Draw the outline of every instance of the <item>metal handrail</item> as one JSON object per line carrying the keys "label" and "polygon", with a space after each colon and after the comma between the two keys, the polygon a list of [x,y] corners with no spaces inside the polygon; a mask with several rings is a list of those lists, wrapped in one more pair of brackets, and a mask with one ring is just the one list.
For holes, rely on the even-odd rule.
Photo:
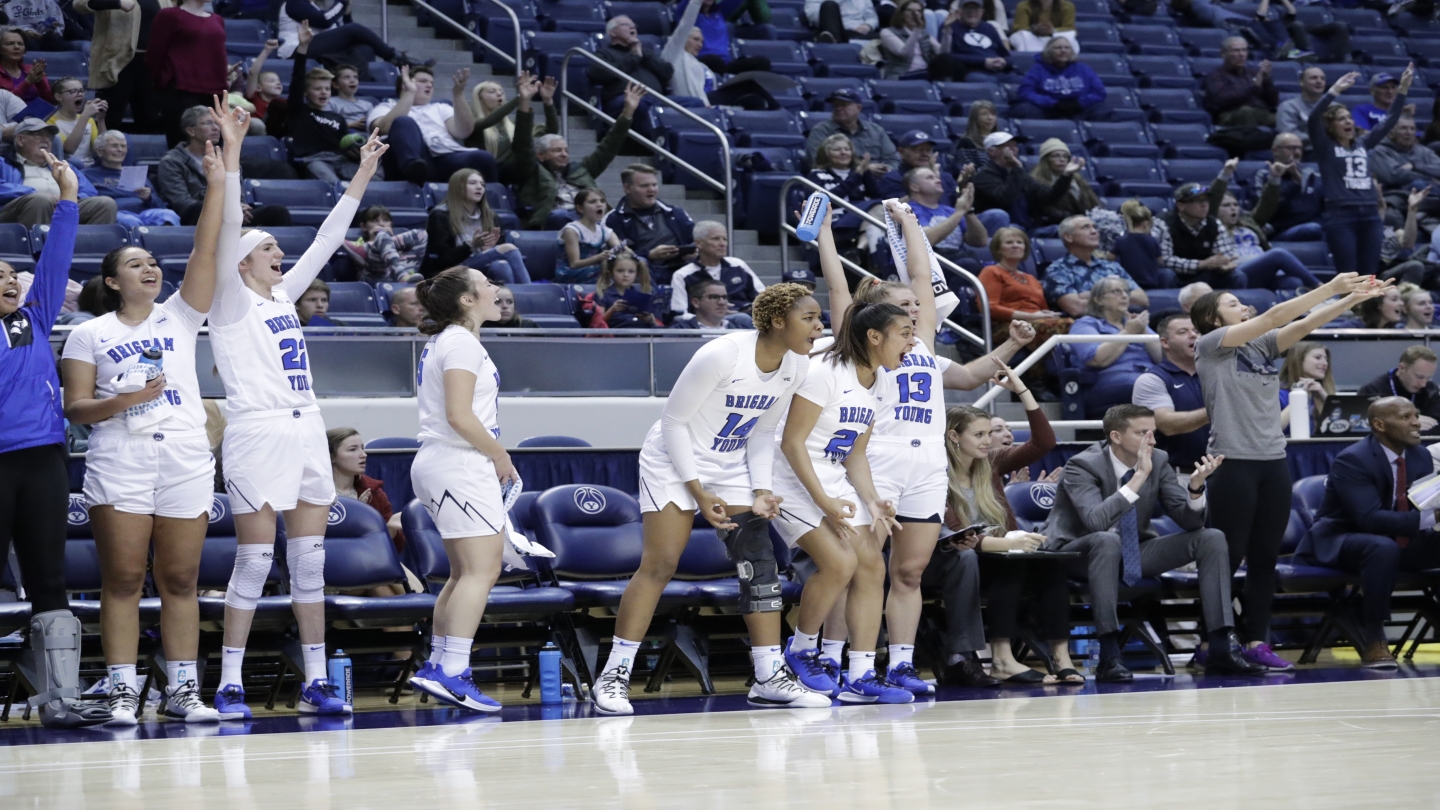
{"label": "metal handrail", "polygon": [[[1089,343],[1159,343],[1159,336],[1154,334],[1136,335],[1125,335],[1052,335],[1012,370],[1018,375],[1022,375],[1041,360],[1056,347],[1062,344]],[[993,385],[973,403],[974,407],[986,409],[1004,389]],[[1098,420],[1077,420],[1064,422],[1054,422],[1051,426],[1072,427],[1100,427],[1102,423]]]}
{"label": "metal handrail", "polygon": [[[423,0],[410,0],[411,4],[427,10],[431,15],[459,31],[472,40],[482,45],[509,62],[516,68],[517,74],[522,63],[522,44],[520,23],[513,9],[498,0],[488,0],[502,8],[511,19],[515,35],[515,52],[513,56],[504,52],[459,22],[450,17]],[[382,0],[382,38],[388,42],[388,15],[385,0]],[[463,100],[454,100],[458,104]]]}
{"label": "metal handrail", "polygon": [[[723,195],[726,219],[727,240],[734,245],[733,186],[733,167],[728,135],[716,125],[654,90],[649,90],[648,95],[654,102],[665,104],[680,114],[697,122],[718,136],[723,164],[723,182],[708,175],[650,139],[631,129],[629,136],[691,174]],[[569,91],[568,86],[570,60],[576,56],[584,57],[613,75],[629,82],[640,83],[633,77],[601,59],[596,54],[578,47],[572,47],[567,51],[560,69],[561,119],[562,137],[568,137],[568,103],[573,100],[584,109],[613,125],[616,120],[581,97]]]}
{"label": "metal handrail", "polygon": [[[981,306],[983,336],[978,336],[954,321],[946,319],[942,323],[988,351],[994,346],[988,296],[983,286],[976,277],[967,270],[942,256],[934,256],[941,265],[959,274],[971,283],[978,292]],[[792,234],[799,238],[795,228],[788,223],[788,217],[784,209],[789,189],[794,185],[801,184],[816,192],[828,193],[824,188],[802,176],[794,175],[784,183],[779,191],[780,207],[780,237],[782,272],[782,279],[789,266],[788,237]],[[884,230],[885,224],[862,209],[832,194],[830,198],[832,203],[856,214],[869,223]],[[857,264],[841,256],[842,265],[864,276],[879,278]]]}

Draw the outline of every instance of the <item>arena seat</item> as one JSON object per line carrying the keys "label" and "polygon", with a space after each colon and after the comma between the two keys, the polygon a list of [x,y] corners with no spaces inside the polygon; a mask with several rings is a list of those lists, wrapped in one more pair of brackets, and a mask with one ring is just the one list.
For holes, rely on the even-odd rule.
{"label": "arena seat", "polygon": [[1327,476],[1323,475],[1303,477],[1293,483],[1292,490],[1292,507],[1298,514],[1307,527],[1313,523],[1316,516],[1324,499]]}
{"label": "arena seat", "polygon": [[517,444],[517,448],[537,448],[592,447],[591,443],[582,439],[561,435],[543,435],[524,438]]}
{"label": "arena seat", "polygon": [[375,450],[388,449],[416,449],[420,448],[420,443],[416,438],[408,437],[382,437],[369,440],[364,444],[364,448],[367,452]]}
{"label": "arena seat", "polygon": [[737,110],[728,114],[728,123],[740,147],[800,148],[805,145],[806,139],[798,119],[794,114],[784,111],[751,111]]}
{"label": "arena seat", "polygon": [[[255,136],[248,136],[242,145],[242,156],[265,158],[284,162],[288,160],[288,155],[283,141],[273,136],[265,135]],[[288,72],[282,78],[288,87],[289,77]],[[292,67],[288,62],[280,62],[287,67]],[[268,70],[265,72],[281,72]]]}
{"label": "arena seat", "polygon": [[816,75],[839,78],[878,79],[882,76],[878,66],[866,64],[861,60],[861,45],[857,43],[832,43],[808,42],[803,44],[807,58],[814,68]]}
{"label": "arena seat", "polygon": [[[556,259],[559,250],[556,231],[528,231],[512,230],[507,233],[505,241],[520,249],[532,279],[536,282],[553,280],[555,271]],[[517,291],[525,285],[516,285],[513,289]]]}
{"label": "arena seat", "polygon": [[335,191],[331,185],[321,180],[252,180],[245,180],[245,187],[253,199],[255,205],[276,205],[286,208],[297,225],[316,226],[322,224],[337,202]]}
{"label": "arena seat", "polygon": [[1207,128],[1202,125],[1173,123],[1169,124],[1158,123],[1150,125],[1156,143],[1160,144],[1164,149],[1166,158],[1172,160],[1216,160],[1223,161],[1229,157],[1224,149],[1210,144],[1207,139]]}
{"label": "arena seat", "polygon": [[862,106],[862,115],[872,115],[878,111],[878,105],[873,101],[865,84],[852,78],[815,78],[795,77],[804,89],[804,93],[809,100],[811,110],[824,113],[822,115],[812,117],[811,124],[827,119],[830,106],[826,99],[835,90],[846,89],[858,92]]}
{"label": "arena seat", "polygon": [[[1189,66],[1181,66],[1184,84],[1176,87],[1159,84],[1136,90],[1136,95],[1142,107],[1150,112],[1151,119],[1157,123],[1178,124],[1203,124],[1208,126],[1211,120],[1208,112],[1201,108],[1197,102],[1192,87],[1194,80],[1189,74]],[[1173,64],[1173,60],[1167,60],[1167,64]]]}
{"label": "arena seat", "polygon": [[126,133],[127,149],[125,165],[141,165],[148,166],[157,164],[168,150],[165,135],[153,135]]}
{"label": "arena seat", "polygon": [[905,115],[930,115],[941,117],[948,113],[949,105],[942,101],[938,90],[928,82],[909,81],[894,79],[876,79],[866,83],[869,94],[877,100],[883,113]]}
{"label": "arena seat", "polygon": [[415,284],[400,282],[386,282],[378,282],[375,286],[375,298],[376,308],[383,314],[389,312],[391,299],[394,294],[403,289],[414,288]]}
{"label": "arena seat", "polygon": [[[129,229],[117,224],[105,225],[78,225],[69,276],[83,285],[89,278],[99,275],[102,258],[113,249],[131,243]],[[43,248],[50,229],[49,225],[35,225],[31,232],[31,242],[37,252]]]}
{"label": "arena seat", "polygon": [[360,281],[350,282],[330,282],[330,301],[329,312],[334,313],[351,313],[377,315],[378,311],[374,290],[368,283]]}
{"label": "arena seat", "polygon": [[1130,67],[1139,80],[1141,89],[1172,89],[1184,91],[1193,95],[1195,80],[1189,61],[1183,57],[1173,57],[1137,55],[1129,58]]}
{"label": "arena seat", "polygon": [[[390,212],[395,229],[424,228],[428,217],[428,207],[423,188],[405,181],[371,181],[366,187],[365,192],[359,205],[361,210],[373,205],[384,205]],[[342,180],[336,187],[335,192],[337,196],[343,195],[350,184]]]}
{"label": "arena seat", "polygon": [[34,270],[36,249],[33,249],[30,230],[20,223],[2,223],[0,227],[0,260],[9,264],[17,271]]}
{"label": "arena seat", "polygon": [[603,32],[606,20],[602,10],[598,5],[565,3],[546,4],[542,13],[545,19],[544,24],[547,30],[557,32],[579,32],[588,34]]}
{"label": "arena seat", "polygon": [[772,72],[787,76],[799,78],[809,78],[814,74],[804,51],[798,42],[787,40],[765,40],[741,39],[734,42],[736,52],[739,57],[747,58],[764,57],[770,59]]}
{"label": "arena seat", "polygon": [[76,77],[88,83],[88,56],[80,51],[67,50],[47,52],[41,51],[28,51],[25,55],[26,64],[32,64],[38,60],[45,60],[45,74],[51,82],[66,77]]}
{"label": "arena seat", "polygon": [[[84,496],[73,492],[69,497],[66,539],[64,557],[66,591],[72,594],[91,594],[90,598],[70,599],[70,611],[85,624],[98,624],[100,607],[101,569],[97,547]],[[159,621],[159,599],[151,598],[141,609],[142,628]]]}
{"label": "arena seat", "polygon": [[1160,149],[1153,141],[1149,128],[1142,122],[1118,122],[1116,123],[1086,123],[1082,125],[1082,136],[1087,149],[1093,154],[1102,154],[1119,157],[1133,157],[1153,159],[1160,157]]}
{"label": "arena seat", "polygon": [[604,16],[607,21],[621,15],[630,17],[634,23],[639,34],[643,36],[667,37],[672,31],[672,21],[669,10],[665,5],[647,1],[633,1],[612,0],[604,5]]}
{"label": "arena seat", "polygon": [[[213,497],[198,573],[197,587],[199,591],[227,591],[234,566],[238,542],[228,494],[216,493]],[[256,626],[274,629],[288,626],[293,620],[289,595],[271,595],[260,597],[255,618]],[[198,596],[201,621],[222,621],[224,616],[224,596]],[[276,554],[265,583],[268,590],[285,580],[278,562],[284,555],[284,536],[282,528],[277,520]]]}
{"label": "arena seat", "polygon": [[1034,531],[1045,524],[1050,510],[1054,504],[1057,489],[1055,484],[1044,482],[1022,482],[1009,484],[1005,488],[1006,497],[1015,513],[1018,526],[1027,531]]}
{"label": "arena seat", "polygon": [[228,53],[250,57],[258,55],[263,48],[266,41],[271,38],[270,27],[266,21],[249,19],[227,19],[223,20],[225,31],[225,49]]}
{"label": "arena seat", "polygon": [[[340,497],[330,506],[324,543],[326,552],[324,574],[326,588],[355,590],[406,582],[406,577],[383,518],[372,506],[355,499]],[[430,594],[403,594],[383,597],[330,594],[325,597],[326,620],[419,622],[433,615],[435,597]]]}

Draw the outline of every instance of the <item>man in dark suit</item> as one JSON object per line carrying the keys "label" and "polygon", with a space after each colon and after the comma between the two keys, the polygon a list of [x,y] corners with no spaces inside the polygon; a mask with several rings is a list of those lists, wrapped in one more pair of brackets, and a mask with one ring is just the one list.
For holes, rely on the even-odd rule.
{"label": "man in dark suit", "polygon": [[[1222,532],[1204,527],[1206,516],[1205,481],[1223,461],[1223,457],[1202,456],[1190,479],[1188,493],[1163,451],[1155,449],[1153,411],[1140,405],[1124,404],[1111,407],[1103,417],[1107,438],[1069,459],[1045,528],[1046,549],[1083,552],[1083,564],[1072,573],[1089,581],[1091,606],[1101,647],[1097,681],[1126,682],[1134,677],[1121,661],[1116,607],[1121,583],[1131,587],[1143,577],[1153,577],[1192,562],[1198,563],[1202,608],[1210,644],[1205,671],[1257,675],[1266,670],[1243,659],[1240,643],[1234,632],[1228,549]],[[1180,525],[1182,533],[1159,537],[1151,526],[1151,517],[1158,509]]]}
{"label": "man in dark suit", "polygon": [[1337,455],[1327,478],[1324,497],[1315,521],[1297,548],[1297,555],[1316,564],[1360,574],[1363,599],[1364,644],[1362,662],[1366,668],[1393,669],[1397,665],[1387,648],[1383,626],[1390,616],[1390,601],[1398,571],[1414,571],[1440,567],[1440,539],[1434,531],[1436,510],[1417,511],[1406,496],[1410,484],[1432,473],[1434,464],[1428,451],[1421,446],[1421,416],[1415,405],[1404,397],[1391,396],[1373,401],[1366,412],[1372,434]]}

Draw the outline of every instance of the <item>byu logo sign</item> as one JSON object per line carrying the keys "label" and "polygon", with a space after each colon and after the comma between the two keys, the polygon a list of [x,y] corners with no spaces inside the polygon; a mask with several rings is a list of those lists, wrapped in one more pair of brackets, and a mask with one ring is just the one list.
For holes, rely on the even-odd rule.
{"label": "byu logo sign", "polygon": [[337,525],[345,520],[347,513],[343,504],[338,500],[330,505],[327,517],[327,525],[332,526]]}
{"label": "byu logo sign", "polygon": [[1039,506],[1047,510],[1053,508],[1057,491],[1055,485],[1050,483],[1032,483],[1030,490],[1030,494],[1033,501]]}
{"label": "byu logo sign", "polygon": [[67,513],[67,520],[70,525],[75,526],[82,526],[88,523],[89,519],[86,504],[83,495],[77,494],[71,494],[69,497],[69,503]]}
{"label": "byu logo sign", "polygon": [[221,501],[217,496],[212,499],[212,505],[209,514],[209,523],[214,524],[224,519],[226,515],[227,509],[226,503]]}
{"label": "byu logo sign", "polygon": [[576,489],[573,496],[575,504],[581,511],[587,514],[597,514],[605,509],[607,504],[604,494],[595,487],[583,486]]}

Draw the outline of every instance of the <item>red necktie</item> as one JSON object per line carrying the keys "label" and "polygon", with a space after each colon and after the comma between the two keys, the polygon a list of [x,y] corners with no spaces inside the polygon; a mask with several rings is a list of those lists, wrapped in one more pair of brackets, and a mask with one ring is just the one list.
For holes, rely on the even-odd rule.
{"label": "red necktie", "polygon": [[[1395,510],[1399,512],[1409,512],[1409,504],[1407,494],[1408,484],[1407,480],[1406,461],[1404,456],[1398,456],[1396,463]],[[1405,536],[1398,536],[1394,539],[1403,550],[1408,544],[1409,538]]]}

